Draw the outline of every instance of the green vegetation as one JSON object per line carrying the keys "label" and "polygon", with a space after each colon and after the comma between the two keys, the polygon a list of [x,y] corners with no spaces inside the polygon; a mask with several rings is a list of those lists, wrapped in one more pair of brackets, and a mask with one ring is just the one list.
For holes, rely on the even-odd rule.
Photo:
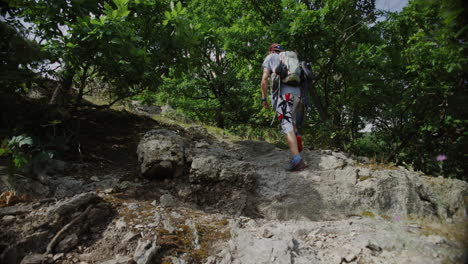
{"label": "green vegetation", "polygon": [[[69,128],[70,121],[80,116],[83,109],[110,106],[127,97],[149,104],[163,105],[168,103],[181,114],[194,122],[215,126],[224,131],[246,138],[282,142],[277,125],[269,126],[274,113],[261,108],[260,93],[261,64],[271,43],[278,42],[288,49],[297,51],[301,59],[311,63],[315,77],[308,93],[311,104],[302,132],[306,144],[316,148],[338,149],[396,164],[405,164],[430,174],[466,179],[467,119],[467,19],[466,2],[459,0],[413,0],[399,13],[385,13],[385,19],[378,19],[383,13],[375,8],[375,0],[266,1],[250,0],[216,1],[212,0],[160,1],[148,0],[74,1],[52,0],[1,0],[1,16],[0,93],[2,116],[0,120],[0,138],[7,139],[23,134],[49,139],[54,137],[41,135],[63,134],[63,144],[68,145],[76,128]],[[2,104],[12,98],[24,98],[27,92],[38,87],[47,90],[41,109],[43,126],[57,119],[57,131],[51,131],[51,127],[40,130],[21,125],[21,120],[10,121],[13,111]],[[107,98],[105,105],[91,106],[82,98],[97,95]],[[362,132],[365,126],[372,128],[370,132]]]}

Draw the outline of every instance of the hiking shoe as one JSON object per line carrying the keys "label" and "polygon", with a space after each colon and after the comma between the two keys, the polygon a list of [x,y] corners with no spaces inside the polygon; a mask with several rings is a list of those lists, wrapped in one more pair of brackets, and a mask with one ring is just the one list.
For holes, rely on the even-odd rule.
{"label": "hiking shoe", "polygon": [[296,135],[298,149],[299,153],[302,152],[303,148],[302,140],[302,136],[298,135],[297,137]]}
{"label": "hiking shoe", "polygon": [[285,167],[285,170],[288,171],[293,172],[297,172],[302,170],[308,167],[304,162],[302,159],[298,162],[299,163],[293,164],[291,160]]}

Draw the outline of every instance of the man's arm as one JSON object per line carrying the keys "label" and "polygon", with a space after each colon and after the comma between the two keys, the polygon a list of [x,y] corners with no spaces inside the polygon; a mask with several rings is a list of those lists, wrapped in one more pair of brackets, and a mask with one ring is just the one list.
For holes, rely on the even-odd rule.
{"label": "man's arm", "polygon": [[[266,99],[267,97],[268,81],[270,75],[270,71],[266,68],[264,68],[261,82],[261,86],[262,100],[263,106],[265,109],[269,109],[269,105],[267,100]],[[266,100],[263,100],[264,99]]]}

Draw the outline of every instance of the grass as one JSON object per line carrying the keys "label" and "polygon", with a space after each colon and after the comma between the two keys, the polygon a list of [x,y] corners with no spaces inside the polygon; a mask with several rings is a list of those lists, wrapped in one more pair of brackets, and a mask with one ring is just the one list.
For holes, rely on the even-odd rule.
{"label": "grass", "polygon": [[[225,129],[195,121],[187,122],[187,118],[176,113],[174,114],[168,114],[152,115],[151,118],[159,123],[171,126],[177,125],[186,128],[196,126],[204,127],[213,136],[231,141],[254,140],[259,140],[268,142],[276,145],[279,147],[285,147],[284,138],[279,129],[275,127],[267,128],[255,128],[245,125],[234,130],[232,129]],[[89,96],[84,99],[96,105],[105,105],[109,103],[104,97],[91,97]],[[112,106],[111,109],[119,111],[125,110],[125,111],[134,113],[134,110],[132,109],[123,101]]]}

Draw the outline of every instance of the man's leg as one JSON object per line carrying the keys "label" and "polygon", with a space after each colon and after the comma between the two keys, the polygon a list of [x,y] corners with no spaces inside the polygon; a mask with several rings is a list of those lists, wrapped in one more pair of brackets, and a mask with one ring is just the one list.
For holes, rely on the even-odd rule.
{"label": "man's leg", "polygon": [[283,96],[280,96],[276,110],[278,114],[278,118],[281,122],[281,126],[291,153],[293,156],[291,160],[285,168],[288,171],[298,171],[303,169],[307,167],[299,153],[295,131],[296,129],[294,122],[294,117],[295,109],[298,105],[293,102],[297,101],[298,97],[287,94]]}
{"label": "man's leg", "polygon": [[297,139],[294,130],[291,131],[286,134],[287,145],[288,144],[290,151],[292,154],[294,156],[299,154],[298,146],[297,143]]}

